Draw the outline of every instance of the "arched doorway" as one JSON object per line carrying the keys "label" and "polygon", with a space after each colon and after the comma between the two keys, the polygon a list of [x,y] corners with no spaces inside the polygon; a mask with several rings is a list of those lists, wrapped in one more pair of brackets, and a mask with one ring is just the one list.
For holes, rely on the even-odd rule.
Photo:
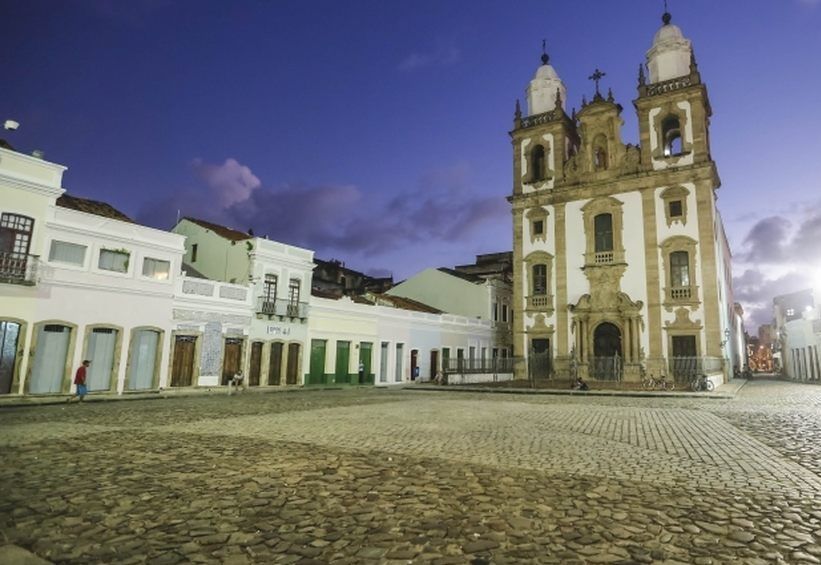
{"label": "arched doorway", "polygon": [[591,376],[598,380],[619,380],[621,373],[621,364],[623,355],[621,330],[615,324],[604,322],[595,327],[593,338],[593,359],[591,359]]}

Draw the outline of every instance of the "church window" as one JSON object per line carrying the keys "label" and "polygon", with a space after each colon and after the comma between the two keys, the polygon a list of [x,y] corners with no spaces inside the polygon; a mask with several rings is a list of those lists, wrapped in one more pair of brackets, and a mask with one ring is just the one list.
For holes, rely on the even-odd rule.
{"label": "church window", "polygon": [[537,264],[532,267],[532,295],[537,296],[542,296],[547,294],[547,266],[543,264]]}
{"label": "church window", "polygon": [[544,233],[544,221],[542,220],[537,220],[533,222],[533,231],[534,235],[543,235]]}
{"label": "church window", "polygon": [[675,251],[670,254],[671,281],[674,288],[690,287],[689,262],[689,256],[687,251]]}
{"label": "church window", "polygon": [[682,201],[680,200],[669,201],[669,215],[671,218],[682,217],[683,213]]}
{"label": "church window", "polygon": [[605,135],[600,135],[594,140],[593,150],[594,168],[597,172],[608,168],[607,141]]}
{"label": "church window", "polygon": [[665,118],[662,122],[662,126],[663,152],[665,157],[674,156],[679,155],[683,153],[681,130],[679,118],[672,115]]}
{"label": "church window", "polygon": [[542,145],[536,145],[531,153],[532,179],[534,181],[544,180],[546,176],[546,165],[545,150]]}
{"label": "church window", "polygon": [[612,214],[600,214],[595,216],[594,221],[595,244],[594,251],[597,253],[613,251],[613,235]]}

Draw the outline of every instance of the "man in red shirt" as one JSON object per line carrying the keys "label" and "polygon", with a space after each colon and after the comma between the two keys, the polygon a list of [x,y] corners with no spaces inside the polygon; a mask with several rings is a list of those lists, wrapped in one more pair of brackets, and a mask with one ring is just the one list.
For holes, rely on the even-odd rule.
{"label": "man in red shirt", "polygon": [[[87,393],[86,379],[87,377],[87,369],[90,365],[90,360],[84,360],[81,366],[77,369],[74,380],[74,384],[76,385],[76,391],[75,395],[81,403]],[[70,403],[74,397],[69,397],[68,402]]]}

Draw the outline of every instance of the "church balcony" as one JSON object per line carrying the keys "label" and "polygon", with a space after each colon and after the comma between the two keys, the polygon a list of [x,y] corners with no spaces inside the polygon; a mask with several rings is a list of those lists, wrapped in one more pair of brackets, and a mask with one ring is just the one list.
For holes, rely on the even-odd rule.
{"label": "church balcony", "polygon": [[543,295],[532,295],[527,297],[527,311],[532,312],[541,312],[550,314],[553,310],[553,295],[541,294]]}
{"label": "church balcony", "polygon": [[698,302],[698,287],[693,285],[689,286],[675,287],[666,287],[666,301],[669,303],[693,303]]}
{"label": "church balcony", "polygon": [[614,251],[605,251],[603,252],[598,252],[594,253],[594,264],[610,264],[614,262]]}
{"label": "church balcony", "polygon": [[0,283],[33,286],[37,284],[37,274],[40,261],[39,256],[12,252],[2,252],[0,255]]}

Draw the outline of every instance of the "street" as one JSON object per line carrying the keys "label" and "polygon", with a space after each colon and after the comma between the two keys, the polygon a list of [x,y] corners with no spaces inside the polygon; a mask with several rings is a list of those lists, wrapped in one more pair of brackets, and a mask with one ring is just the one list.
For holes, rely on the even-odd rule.
{"label": "street", "polygon": [[772,381],[752,381],[732,399],[520,395],[364,389],[221,395],[1,409],[3,465],[0,469],[0,525],[6,541],[50,561],[64,563],[505,563],[821,563],[821,387]]}

